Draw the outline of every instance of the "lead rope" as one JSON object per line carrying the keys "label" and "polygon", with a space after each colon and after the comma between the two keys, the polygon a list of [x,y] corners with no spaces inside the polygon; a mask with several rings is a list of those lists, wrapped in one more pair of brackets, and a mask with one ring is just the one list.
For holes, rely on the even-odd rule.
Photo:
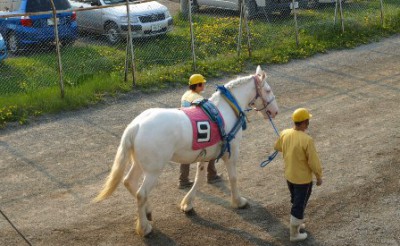
{"label": "lead rope", "polygon": [[[276,157],[279,152],[277,151],[275,151],[275,152],[268,156],[268,158],[260,163],[261,168],[262,167],[265,167],[267,165]],[[268,114],[267,114],[271,123],[271,124],[273,127],[278,137],[280,136],[278,131],[273,121],[272,120],[271,116]]]}

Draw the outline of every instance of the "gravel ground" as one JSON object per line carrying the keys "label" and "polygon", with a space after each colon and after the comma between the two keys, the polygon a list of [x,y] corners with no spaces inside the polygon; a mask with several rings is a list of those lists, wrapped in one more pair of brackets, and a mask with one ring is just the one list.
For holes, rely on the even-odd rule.
{"label": "gravel ground", "polygon": [[[154,233],[148,238],[141,238],[134,233],[136,204],[122,184],[110,199],[98,204],[91,203],[109,171],[122,133],[127,124],[142,111],[151,107],[176,107],[185,88],[176,88],[157,94],[147,95],[136,93],[88,109],[44,117],[24,127],[10,127],[0,131],[0,245],[225,245],[292,245],[289,241],[289,196],[283,176],[283,166],[281,154],[264,169],[258,165],[271,152],[275,138],[273,129],[267,121],[252,112],[249,116],[250,122],[244,136],[238,168],[239,187],[243,196],[250,201],[248,209],[237,210],[230,207],[229,186],[223,163],[217,163],[217,169],[223,174],[224,182],[214,185],[204,185],[195,200],[195,214],[188,216],[179,211],[179,204],[186,192],[176,188],[179,166],[170,162],[151,195]],[[290,114],[296,107],[308,107],[314,115],[309,128],[314,139],[324,167],[324,184],[314,188],[306,213],[306,225],[309,239],[297,245],[400,245],[400,170],[400,108],[400,36],[394,36],[353,50],[335,51],[282,65],[264,66],[281,110],[274,123],[281,130],[290,127]],[[209,80],[206,97],[214,91],[213,85],[224,83],[234,78],[234,76],[216,80]],[[254,73],[255,67],[244,74]],[[193,165],[191,175],[196,173]]]}

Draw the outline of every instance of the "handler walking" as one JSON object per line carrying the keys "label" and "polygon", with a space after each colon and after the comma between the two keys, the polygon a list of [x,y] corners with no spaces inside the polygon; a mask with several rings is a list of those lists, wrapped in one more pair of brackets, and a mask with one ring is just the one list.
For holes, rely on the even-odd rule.
{"label": "handler walking", "polygon": [[290,193],[292,206],[291,210],[290,225],[290,241],[300,241],[307,238],[307,233],[300,233],[300,228],[304,229],[305,225],[303,224],[304,216],[304,212],[308,201],[312,191],[312,176],[315,175],[317,181],[315,185],[320,186],[322,183],[322,170],[321,163],[316,150],[312,137],[305,133],[309,125],[309,120],[312,116],[306,108],[300,108],[295,110],[292,115],[292,119],[294,123],[294,127],[290,129],[285,129],[280,135],[274,146],[275,150],[282,152],[285,166],[285,175]]}
{"label": "handler walking", "polygon": [[[181,107],[190,107],[193,101],[198,101],[204,99],[201,94],[204,90],[206,81],[204,77],[200,74],[193,74],[189,80],[189,90],[185,92],[181,99]],[[193,182],[189,180],[190,166],[189,164],[181,164],[180,167],[179,185],[178,188],[183,189],[191,187],[193,184]],[[214,183],[219,182],[223,179],[217,173],[215,166],[215,160],[211,160],[208,164],[207,171],[207,182],[211,184]]]}

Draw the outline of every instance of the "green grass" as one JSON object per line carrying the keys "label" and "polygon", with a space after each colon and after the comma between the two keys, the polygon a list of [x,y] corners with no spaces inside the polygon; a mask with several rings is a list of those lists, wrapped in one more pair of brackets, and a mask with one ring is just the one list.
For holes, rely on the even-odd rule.
{"label": "green grass", "polygon": [[[90,45],[79,43],[62,49],[63,78],[65,86],[65,97],[61,99],[57,63],[54,49],[8,58],[0,64],[0,127],[4,127],[9,122],[15,121],[25,125],[30,117],[85,107],[101,102],[105,97],[137,90],[148,93],[170,87],[186,85],[187,79],[193,72],[190,35],[188,22],[177,15],[174,19],[174,30],[167,35],[147,40],[138,40],[134,41],[136,67],[135,74],[137,86],[132,88],[132,78],[128,77],[128,82],[124,82],[125,44],[110,46],[100,41]],[[196,48],[197,71],[209,78],[238,73],[244,70],[248,65],[285,63],[293,59],[309,57],[317,53],[323,53],[329,50],[351,48],[380,39],[400,32],[400,4],[395,0],[385,0],[384,23],[382,28],[380,20],[379,2],[363,1],[352,2],[344,5],[345,33],[341,31],[340,19],[335,26],[333,20],[333,6],[316,9],[301,10],[298,15],[299,35],[299,46],[296,42],[293,18],[277,19],[269,23],[261,19],[254,20],[249,22],[251,42],[251,56],[249,58],[245,28],[241,46],[241,56],[237,56],[237,44],[239,20],[238,16],[220,16],[194,15],[194,21]]]}

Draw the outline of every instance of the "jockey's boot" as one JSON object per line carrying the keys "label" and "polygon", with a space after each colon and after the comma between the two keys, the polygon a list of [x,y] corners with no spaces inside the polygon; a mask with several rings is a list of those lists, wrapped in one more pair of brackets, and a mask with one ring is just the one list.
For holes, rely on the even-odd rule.
{"label": "jockey's boot", "polygon": [[210,177],[208,175],[207,179],[207,183],[209,184],[213,184],[223,181],[222,177],[220,175],[217,175]]}
{"label": "jockey's boot", "polygon": [[188,164],[181,164],[180,167],[180,172],[179,183],[178,188],[180,189],[191,188],[193,184],[193,182],[189,180],[190,165]]}
{"label": "jockey's boot", "polygon": [[292,241],[292,242],[305,240],[307,237],[307,233],[300,233],[300,228],[303,223],[303,221],[302,219],[298,219],[295,217],[291,215],[290,220],[290,241]]}
{"label": "jockey's boot", "polygon": [[217,174],[217,171],[215,165],[215,160],[210,160],[207,167],[207,183],[212,184],[217,183],[222,181],[222,177],[221,176]]}
{"label": "jockey's boot", "polygon": [[193,182],[191,181],[181,182],[180,180],[178,187],[180,189],[182,189],[191,188],[193,184]]}

